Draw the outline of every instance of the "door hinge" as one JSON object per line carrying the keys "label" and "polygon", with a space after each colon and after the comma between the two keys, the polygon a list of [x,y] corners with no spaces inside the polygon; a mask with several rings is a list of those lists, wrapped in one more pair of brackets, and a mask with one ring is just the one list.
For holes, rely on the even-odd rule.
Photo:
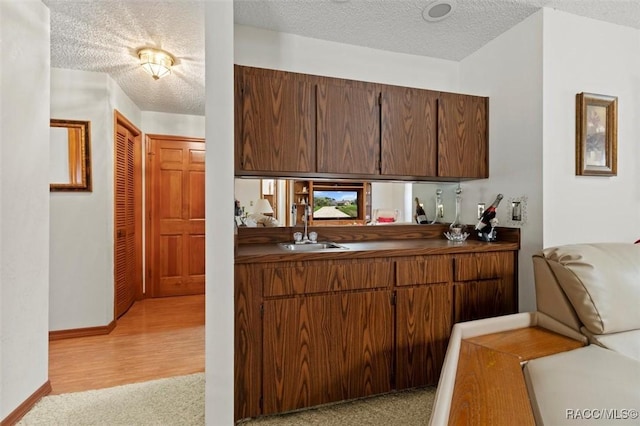
{"label": "door hinge", "polygon": [[261,413],[263,410],[263,396],[261,395],[259,399],[259,409]]}
{"label": "door hinge", "polygon": [[382,105],[382,94],[380,91],[378,98],[378,104],[381,105]]}
{"label": "door hinge", "polygon": [[260,306],[260,316],[263,317],[264,315],[264,306],[262,303]]}
{"label": "door hinge", "polygon": [[391,305],[394,306],[396,305],[396,293],[394,293],[396,292],[392,293],[391,298]]}

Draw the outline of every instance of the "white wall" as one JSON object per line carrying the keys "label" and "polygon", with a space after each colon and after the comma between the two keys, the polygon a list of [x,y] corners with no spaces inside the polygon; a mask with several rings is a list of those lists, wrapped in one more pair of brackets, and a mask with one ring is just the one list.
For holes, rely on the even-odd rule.
{"label": "white wall", "polygon": [[234,314],[233,237],[234,229],[231,208],[234,198],[234,151],[233,32],[233,0],[221,0],[214,2],[205,2],[205,56],[206,123],[206,189],[206,314],[205,368],[206,376],[205,409],[205,420],[208,425],[234,425]]}
{"label": "white wall", "polygon": [[[409,212],[411,221],[415,223],[415,197],[419,198],[427,217],[430,222],[433,221],[436,215],[436,192],[438,189],[442,190],[441,198],[443,203],[444,215],[444,219],[438,219],[439,222],[452,222],[455,218],[455,213],[456,196],[455,192],[458,186],[458,183],[447,183],[442,182],[438,183],[414,183],[412,186],[412,192],[410,195],[410,208]],[[472,223],[470,220],[466,223]]]}
{"label": "white wall", "polygon": [[48,381],[48,287],[49,265],[49,72],[50,65],[49,10],[41,1],[18,2],[0,2],[0,162],[0,420],[4,419],[29,397]]}
{"label": "white wall", "polygon": [[165,113],[160,112],[142,111],[142,128],[146,134],[153,134],[179,136],[197,138],[205,138],[205,117],[201,116]]}
{"label": "white wall", "polygon": [[113,277],[113,171],[114,109],[118,111],[145,133],[198,137],[205,137],[205,117],[153,112],[141,112],[108,74],[52,68],[51,73],[51,118],[91,120],[91,139],[93,191],[89,193],[51,192],[50,238],[50,330],[61,330],[108,325],[113,319],[114,288]]}
{"label": "white wall", "polygon": [[[544,9],[544,18],[544,246],[581,242],[615,241],[632,242],[640,237],[640,129],[637,122],[640,111],[640,34],[637,30],[577,16],[550,9]],[[581,92],[618,96],[618,173],[616,177],[575,176],[575,97]]]}
{"label": "white wall", "polygon": [[249,214],[253,212],[253,205],[260,197],[260,179],[235,179],[234,184],[234,197],[240,202],[240,206],[245,208],[245,212],[249,213]]}
{"label": "white wall", "polygon": [[51,117],[61,119],[86,120],[90,121],[91,166],[92,192],[51,192],[50,200],[50,330],[57,330],[107,325],[113,318],[113,272],[109,220],[112,210],[110,171],[112,164],[110,160],[112,143],[109,136],[112,132],[112,115],[108,108],[107,74],[51,68]]}
{"label": "white wall", "polygon": [[515,226],[507,221],[510,211],[508,198],[527,197],[527,222],[521,226],[521,250],[519,254],[519,307],[521,311],[535,310],[535,296],[531,255],[542,248],[543,221],[542,168],[543,159],[542,144],[543,91],[542,66],[542,12],[538,12],[496,38],[461,62],[461,91],[477,93],[489,97],[489,147],[490,179],[462,182],[462,221],[469,224],[477,222],[477,203],[485,203],[488,207],[499,192],[505,195],[496,215],[503,226]]}
{"label": "white wall", "polygon": [[235,25],[235,53],[234,60],[235,64],[342,78],[429,89],[453,91],[457,89],[458,81],[458,63],[456,62],[379,50],[331,42],[288,34],[274,32],[246,26]]}
{"label": "white wall", "polygon": [[108,325],[113,319],[114,288],[113,267],[113,171],[114,109],[118,110],[137,126],[140,122],[140,111],[107,74],[55,68],[51,69],[51,118],[89,120],[91,124],[92,192],[53,192],[50,196],[50,330],[63,330]]}

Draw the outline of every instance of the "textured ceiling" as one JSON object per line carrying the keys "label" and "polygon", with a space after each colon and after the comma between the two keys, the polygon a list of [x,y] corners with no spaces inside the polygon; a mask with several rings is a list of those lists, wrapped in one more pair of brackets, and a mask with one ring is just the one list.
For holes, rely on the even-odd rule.
{"label": "textured ceiling", "polygon": [[[141,110],[198,115],[204,115],[204,7],[202,1],[168,1],[42,0],[50,7],[51,30],[51,66],[55,67],[108,73]],[[171,75],[156,81],[140,68],[137,52],[141,47],[156,47],[169,52],[177,59]]]}
{"label": "textured ceiling", "polygon": [[[51,62],[53,67],[103,72],[108,73],[141,110],[200,115],[204,115],[204,1],[192,0],[155,1],[141,0],[43,0],[51,9]],[[234,0],[234,21],[239,24],[326,40],[392,51],[459,61],[541,8],[550,7],[579,15],[640,29],[640,0],[457,0],[451,16],[439,22],[424,22],[421,11],[434,0]],[[157,81],[152,80],[138,65],[137,50],[147,46],[162,48],[178,58],[172,75]]]}

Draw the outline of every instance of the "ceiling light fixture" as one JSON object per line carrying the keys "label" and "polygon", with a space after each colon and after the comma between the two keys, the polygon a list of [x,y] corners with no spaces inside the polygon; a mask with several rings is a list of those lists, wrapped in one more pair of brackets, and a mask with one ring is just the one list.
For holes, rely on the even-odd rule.
{"label": "ceiling light fixture", "polygon": [[451,15],[451,14],[455,8],[456,3],[455,0],[438,0],[427,5],[424,9],[422,13],[423,19],[428,22],[436,22],[442,20]]}
{"label": "ceiling light fixture", "polygon": [[138,55],[140,59],[142,68],[153,77],[155,81],[171,73],[171,68],[175,62],[174,58],[168,53],[161,50],[150,48],[144,48],[138,51]]}

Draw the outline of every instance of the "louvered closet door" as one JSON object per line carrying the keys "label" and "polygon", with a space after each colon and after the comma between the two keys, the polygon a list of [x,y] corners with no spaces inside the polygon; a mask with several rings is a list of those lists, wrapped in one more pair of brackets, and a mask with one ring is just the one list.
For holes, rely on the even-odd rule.
{"label": "louvered closet door", "polygon": [[116,318],[125,313],[134,302],[136,295],[135,263],[136,259],[135,244],[135,184],[134,180],[135,166],[134,154],[135,140],[133,136],[125,127],[118,125],[116,136],[115,181],[115,293]]}

